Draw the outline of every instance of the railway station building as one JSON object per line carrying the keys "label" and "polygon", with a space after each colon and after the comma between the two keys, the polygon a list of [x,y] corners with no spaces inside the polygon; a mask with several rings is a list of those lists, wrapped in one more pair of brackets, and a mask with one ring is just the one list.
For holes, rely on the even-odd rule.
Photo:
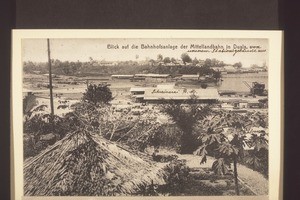
{"label": "railway station building", "polygon": [[175,88],[174,86],[166,86],[164,87],[160,86],[156,86],[158,87],[138,88],[131,88],[131,93],[136,102],[160,103],[175,102],[182,102],[182,103],[186,102],[209,103],[217,103],[219,98],[219,94],[216,88],[198,89]]}

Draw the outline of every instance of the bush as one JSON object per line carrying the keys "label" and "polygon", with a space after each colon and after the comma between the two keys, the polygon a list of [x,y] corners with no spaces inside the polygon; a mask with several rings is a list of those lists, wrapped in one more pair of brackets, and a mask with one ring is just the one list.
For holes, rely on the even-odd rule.
{"label": "bush", "polygon": [[80,124],[78,118],[72,113],[68,113],[64,118],[54,115],[52,118],[50,114],[37,114],[33,116],[24,122],[24,133],[25,131],[23,142],[24,140],[24,158],[25,158],[37,155],[41,151],[48,147],[47,146],[55,143],[58,139],[62,139],[67,133],[77,130]]}
{"label": "bush", "polygon": [[207,83],[201,83],[201,88],[205,89],[209,86],[208,85]]}
{"label": "bush", "polygon": [[166,193],[170,193],[172,195],[178,195],[184,191],[184,186],[186,186],[189,180],[189,174],[190,170],[188,166],[186,166],[186,162],[181,160],[173,160],[170,164],[166,166],[165,171],[167,172],[166,185],[165,185],[160,188],[162,192]]}
{"label": "bush", "polygon": [[97,85],[93,84],[90,84],[87,89],[85,93],[83,95],[83,101],[84,101],[95,104],[100,103],[108,104],[112,99],[113,101],[112,93],[108,87],[107,85],[101,84]]}
{"label": "bush", "polygon": [[24,134],[23,145],[24,143],[24,158],[26,158],[34,156],[38,153],[37,152],[35,148],[35,144],[34,139],[31,135]]}
{"label": "bush", "polygon": [[26,121],[25,120],[24,127],[24,132],[28,133],[32,133],[35,135],[44,135],[50,133],[60,134],[60,137],[64,137],[66,133],[70,131],[69,127],[73,127],[68,125],[69,122],[63,118],[59,117],[60,116],[54,115],[53,117],[49,114],[41,114],[43,115],[37,114],[39,115],[35,115]]}

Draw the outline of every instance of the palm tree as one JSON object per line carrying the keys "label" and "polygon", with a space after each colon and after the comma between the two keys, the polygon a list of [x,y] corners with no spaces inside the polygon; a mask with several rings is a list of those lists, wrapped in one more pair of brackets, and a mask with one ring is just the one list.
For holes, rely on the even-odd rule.
{"label": "palm tree", "polygon": [[155,60],[151,59],[150,58],[149,62],[151,65],[152,68],[155,62]]}
{"label": "palm tree", "polygon": [[169,116],[176,124],[181,131],[182,132],[180,146],[180,153],[184,154],[189,153],[193,153],[193,152],[197,146],[196,139],[195,141],[195,136],[193,134],[194,127],[199,120],[203,120],[210,112],[210,110],[211,110],[209,105],[203,106],[201,106],[193,102],[196,102],[195,96],[191,95],[191,98],[188,100],[192,102],[190,104],[185,104],[185,102],[181,103],[176,102],[172,102],[168,104],[163,104],[161,107],[161,111]]}

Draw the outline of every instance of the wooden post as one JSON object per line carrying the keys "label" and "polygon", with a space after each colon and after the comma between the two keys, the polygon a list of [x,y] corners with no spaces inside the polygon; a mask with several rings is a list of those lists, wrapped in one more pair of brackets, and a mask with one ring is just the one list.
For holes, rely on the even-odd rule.
{"label": "wooden post", "polygon": [[54,114],[54,110],[53,97],[53,93],[52,88],[53,90],[52,83],[52,68],[51,64],[50,51],[50,42],[48,38],[47,40],[48,57],[49,73],[49,83],[50,95],[50,99],[51,115],[53,118]]}

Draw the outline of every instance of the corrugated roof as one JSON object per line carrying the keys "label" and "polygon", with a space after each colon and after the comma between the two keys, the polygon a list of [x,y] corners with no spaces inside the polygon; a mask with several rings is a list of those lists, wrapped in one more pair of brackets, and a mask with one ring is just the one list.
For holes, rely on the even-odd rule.
{"label": "corrugated roof", "polygon": [[140,94],[142,95],[136,95],[133,97],[138,98],[144,98],[144,94]]}
{"label": "corrugated roof", "polygon": [[244,99],[222,99],[222,102],[235,103],[247,103],[248,101]]}
{"label": "corrugated roof", "polygon": [[135,75],[111,75],[111,77],[133,77]]}
{"label": "corrugated roof", "polygon": [[168,77],[171,75],[169,74],[135,74],[136,77],[148,77],[157,78]]}
{"label": "corrugated roof", "polygon": [[192,75],[188,74],[186,75],[182,75],[181,78],[199,78],[200,76],[201,75],[194,74],[190,74]]}
{"label": "corrugated roof", "polygon": [[132,87],[131,89],[130,87],[130,92],[142,92],[149,88],[152,89],[154,89],[154,87]]}

